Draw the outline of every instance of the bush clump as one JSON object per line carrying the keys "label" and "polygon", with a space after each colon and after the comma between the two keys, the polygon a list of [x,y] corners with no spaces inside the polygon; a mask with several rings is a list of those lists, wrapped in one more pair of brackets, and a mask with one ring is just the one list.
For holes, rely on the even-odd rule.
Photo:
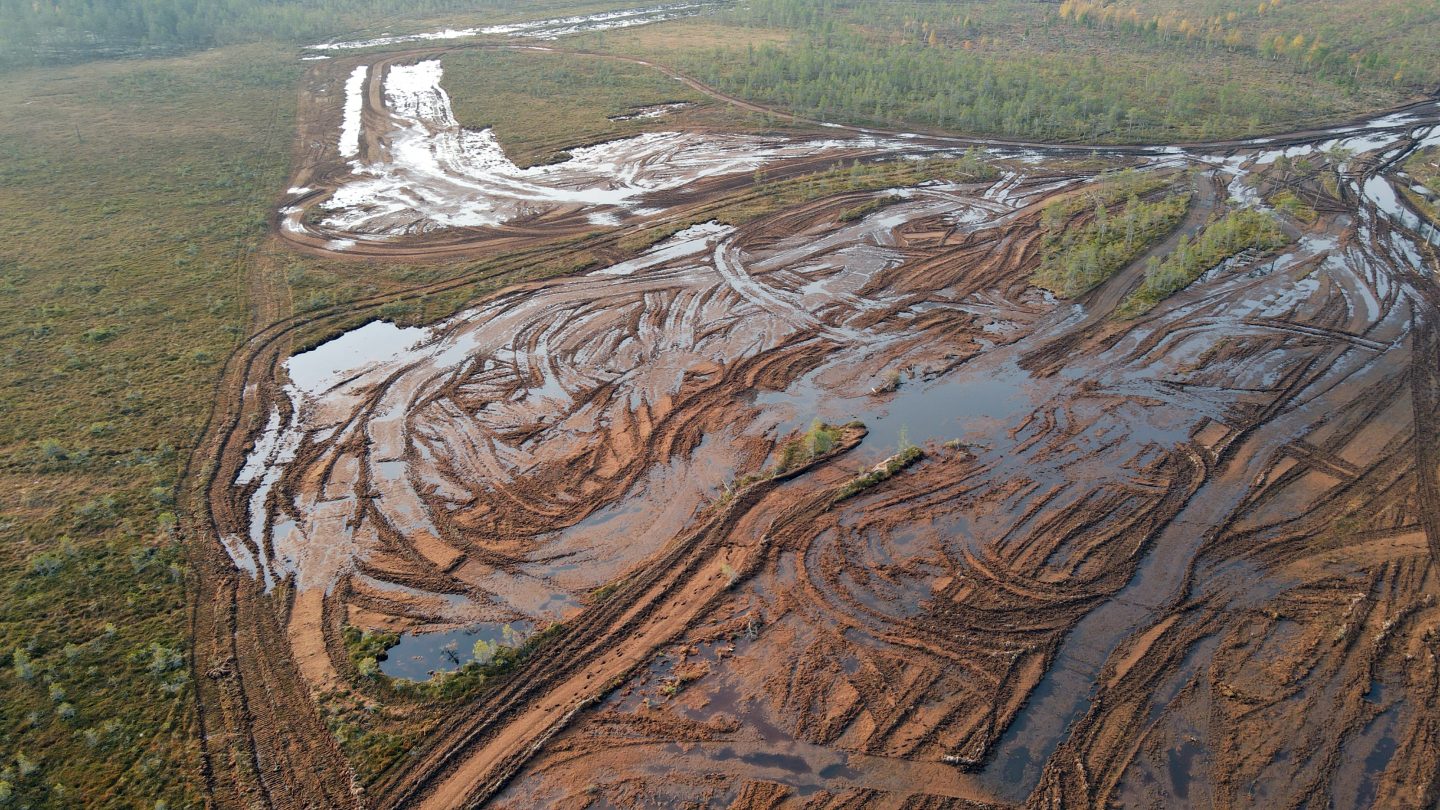
{"label": "bush clump", "polygon": [[802,436],[786,443],[782,448],[780,456],[773,471],[773,475],[781,475],[832,451],[840,435],[840,429],[825,424],[817,418],[812,423],[808,431]]}
{"label": "bush clump", "polygon": [[400,637],[398,633],[385,631],[367,632],[353,626],[346,626],[341,633],[346,647],[348,658],[363,677],[374,678],[380,674],[378,662],[386,660],[389,649],[399,643]]}

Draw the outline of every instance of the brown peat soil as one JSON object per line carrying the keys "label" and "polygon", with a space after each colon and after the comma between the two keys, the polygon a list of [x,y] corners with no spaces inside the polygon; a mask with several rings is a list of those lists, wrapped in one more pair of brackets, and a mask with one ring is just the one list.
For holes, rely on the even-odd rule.
{"label": "brown peat soil", "polygon": [[[441,48],[317,62],[304,79],[294,177],[274,216],[278,237],[295,250],[375,260],[475,257],[477,269],[415,290],[281,320],[258,331],[227,365],[207,439],[191,464],[197,674],[210,796],[220,806],[325,807],[969,807],[1427,805],[1437,800],[1436,552],[1440,550],[1440,308],[1434,228],[1408,209],[1389,179],[1410,154],[1437,139],[1435,103],[1317,131],[1251,141],[1098,150],[848,129],[794,118],[774,132],[656,131],[570,150],[569,161],[520,169],[488,135],[458,126],[442,86]],[[1237,250],[1149,312],[1124,320],[1114,310],[1145,278],[1143,255],[1076,300],[1059,300],[1031,284],[1050,230],[1091,225],[1122,168],[1191,193],[1190,212],[1149,253],[1172,253],[1228,211],[1285,196],[1284,247]],[[502,288],[428,328],[377,321],[334,335],[386,305],[540,267],[563,268]],[[466,647],[506,623],[534,634],[503,667],[473,664],[417,687],[389,674],[396,665],[448,669],[423,639],[446,633]],[[860,179],[877,165],[954,165],[972,145],[984,149],[985,171],[947,171],[897,187],[818,191],[812,178],[834,168]],[[404,634],[377,673],[346,629]],[[810,190],[790,204],[733,213],[785,181]],[[367,738],[332,733],[350,713],[369,713]],[[724,102],[704,85],[643,61]]]}

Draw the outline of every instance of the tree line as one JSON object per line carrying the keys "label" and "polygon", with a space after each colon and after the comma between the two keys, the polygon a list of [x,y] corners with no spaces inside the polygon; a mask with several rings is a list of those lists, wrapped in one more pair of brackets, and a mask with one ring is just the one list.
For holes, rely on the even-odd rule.
{"label": "tree line", "polygon": [[1412,85],[1419,89],[1438,80],[1431,39],[1418,52],[1404,36],[1380,36],[1393,26],[1397,34],[1440,25],[1440,4],[1430,0],[1414,0],[1395,10],[1376,11],[1382,29],[1373,23],[1343,27],[1307,5],[1304,17],[1296,18],[1282,0],[1266,0],[1253,7],[1237,3],[1235,9],[1207,16],[1194,16],[1167,9],[1148,10],[1132,4],[1121,5],[1110,0],[1066,0],[1058,6],[1058,19],[1082,26],[1126,33],[1154,40],[1245,53],[1280,62],[1297,71],[1318,73],[1346,84]]}
{"label": "tree line", "polygon": [[74,61],[101,56],[186,50],[265,39],[302,42],[323,38],[394,15],[411,15],[467,10],[516,10],[535,6],[522,0],[0,0],[0,67],[62,61]]}
{"label": "tree line", "polygon": [[825,120],[1072,140],[1113,142],[1202,138],[1256,134],[1395,100],[1440,79],[1440,62],[1428,56],[1440,25],[1440,0],[1373,0],[1387,12],[1370,14],[1354,3],[1286,5],[1290,0],[1210,0],[1197,13],[1177,0],[1070,0],[1052,5],[1010,0],[934,2],[911,0],[749,0],[726,13],[731,23],[787,32],[788,41],[689,53],[683,66],[724,90]]}

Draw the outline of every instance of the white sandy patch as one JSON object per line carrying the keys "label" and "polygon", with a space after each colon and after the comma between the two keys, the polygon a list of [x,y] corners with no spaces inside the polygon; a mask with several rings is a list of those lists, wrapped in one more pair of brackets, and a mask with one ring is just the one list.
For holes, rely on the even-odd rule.
{"label": "white sandy patch", "polygon": [[492,226],[564,206],[636,208],[645,194],[683,187],[703,177],[752,171],[774,161],[846,149],[873,148],[885,142],[872,138],[802,141],[752,136],[656,132],[572,150],[570,159],[562,163],[521,169],[507,157],[491,130],[465,130],[455,121],[449,96],[441,86],[443,68],[437,59],[391,67],[384,78],[384,96],[396,127],[389,135],[386,161],[357,164],[354,178],[339,188],[323,206],[331,213],[324,224],[338,231],[382,235],[422,233],[441,228]]}
{"label": "white sandy patch", "polygon": [[672,102],[674,103],[661,104],[633,110],[624,114],[609,116],[609,120],[616,121],[646,120],[660,117],[674,111],[692,106],[692,102]]}
{"label": "white sandy patch", "polygon": [[339,152],[344,157],[353,157],[358,153],[364,97],[363,92],[369,66],[362,65],[355,68],[346,83],[346,98],[343,112],[342,127],[339,142]]}
{"label": "white sandy patch", "polygon": [[721,237],[734,231],[734,227],[711,221],[687,228],[650,248],[643,256],[595,271],[593,275],[627,276],[639,271],[671,262],[680,258],[708,253]]}
{"label": "white sandy patch", "polygon": [[697,14],[714,3],[695,2],[642,7],[588,15],[528,21],[508,24],[457,29],[449,28],[436,31],[405,35],[388,35],[370,39],[326,43],[308,46],[308,50],[347,50],[424,41],[441,41],[474,37],[480,35],[522,37],[536,39],[551,40],[581,32],[609,30],[659,22]]}

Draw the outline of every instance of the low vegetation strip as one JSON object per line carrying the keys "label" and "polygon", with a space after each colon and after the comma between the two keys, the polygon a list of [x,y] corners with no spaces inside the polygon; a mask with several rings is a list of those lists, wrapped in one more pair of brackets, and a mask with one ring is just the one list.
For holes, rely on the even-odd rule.
{"label": "low vegetation strip", "polygon": [[[1035,276],[1035,284],[1063,297],[1074,297],[1095,287],[1137,258],[1152,244],[1175,228],[1188,210],[1191,197],[1188,193],[1171,194],[1154,201],[1141,200],[1136,190],[1130,190],[1123,206],[1112,215],[1105,199],[1093,199],[1093,208],[1083,214],[1085,222],[1077,227],[1067,227],[1060,222],[1062,212],[1046,211],[1045,254]],[[1061,209],[1073,209],[1075,202],[1054,204]],[[1082,201],[1087,209],[1092,202],[1087,198]]]}
{"label": "low vegetation strip", "polygon": [[1273,215],[1263,211],[1246,209],[1232,212],[1213,222],[1194,240],[1184,236],[1174,251],[1165,260],[1152,259],[1147,267],[1143,284],[1123,302],[1116,313],[1121,317],[1134,317],[1148,311],[1161,301],[1188,286],[1205,272],[1226,260],[1248,250],[1270,250],[1283,244],[1286,240]]}
{"label": "low vegetation strip", "polygon": [[919,447],[911,445],[907,447],[874,467],[869,471],[844,484],[838,491],[834,499],[835,502],[843,501],[879,484],[919,461],[924,457],[924,453]]}

